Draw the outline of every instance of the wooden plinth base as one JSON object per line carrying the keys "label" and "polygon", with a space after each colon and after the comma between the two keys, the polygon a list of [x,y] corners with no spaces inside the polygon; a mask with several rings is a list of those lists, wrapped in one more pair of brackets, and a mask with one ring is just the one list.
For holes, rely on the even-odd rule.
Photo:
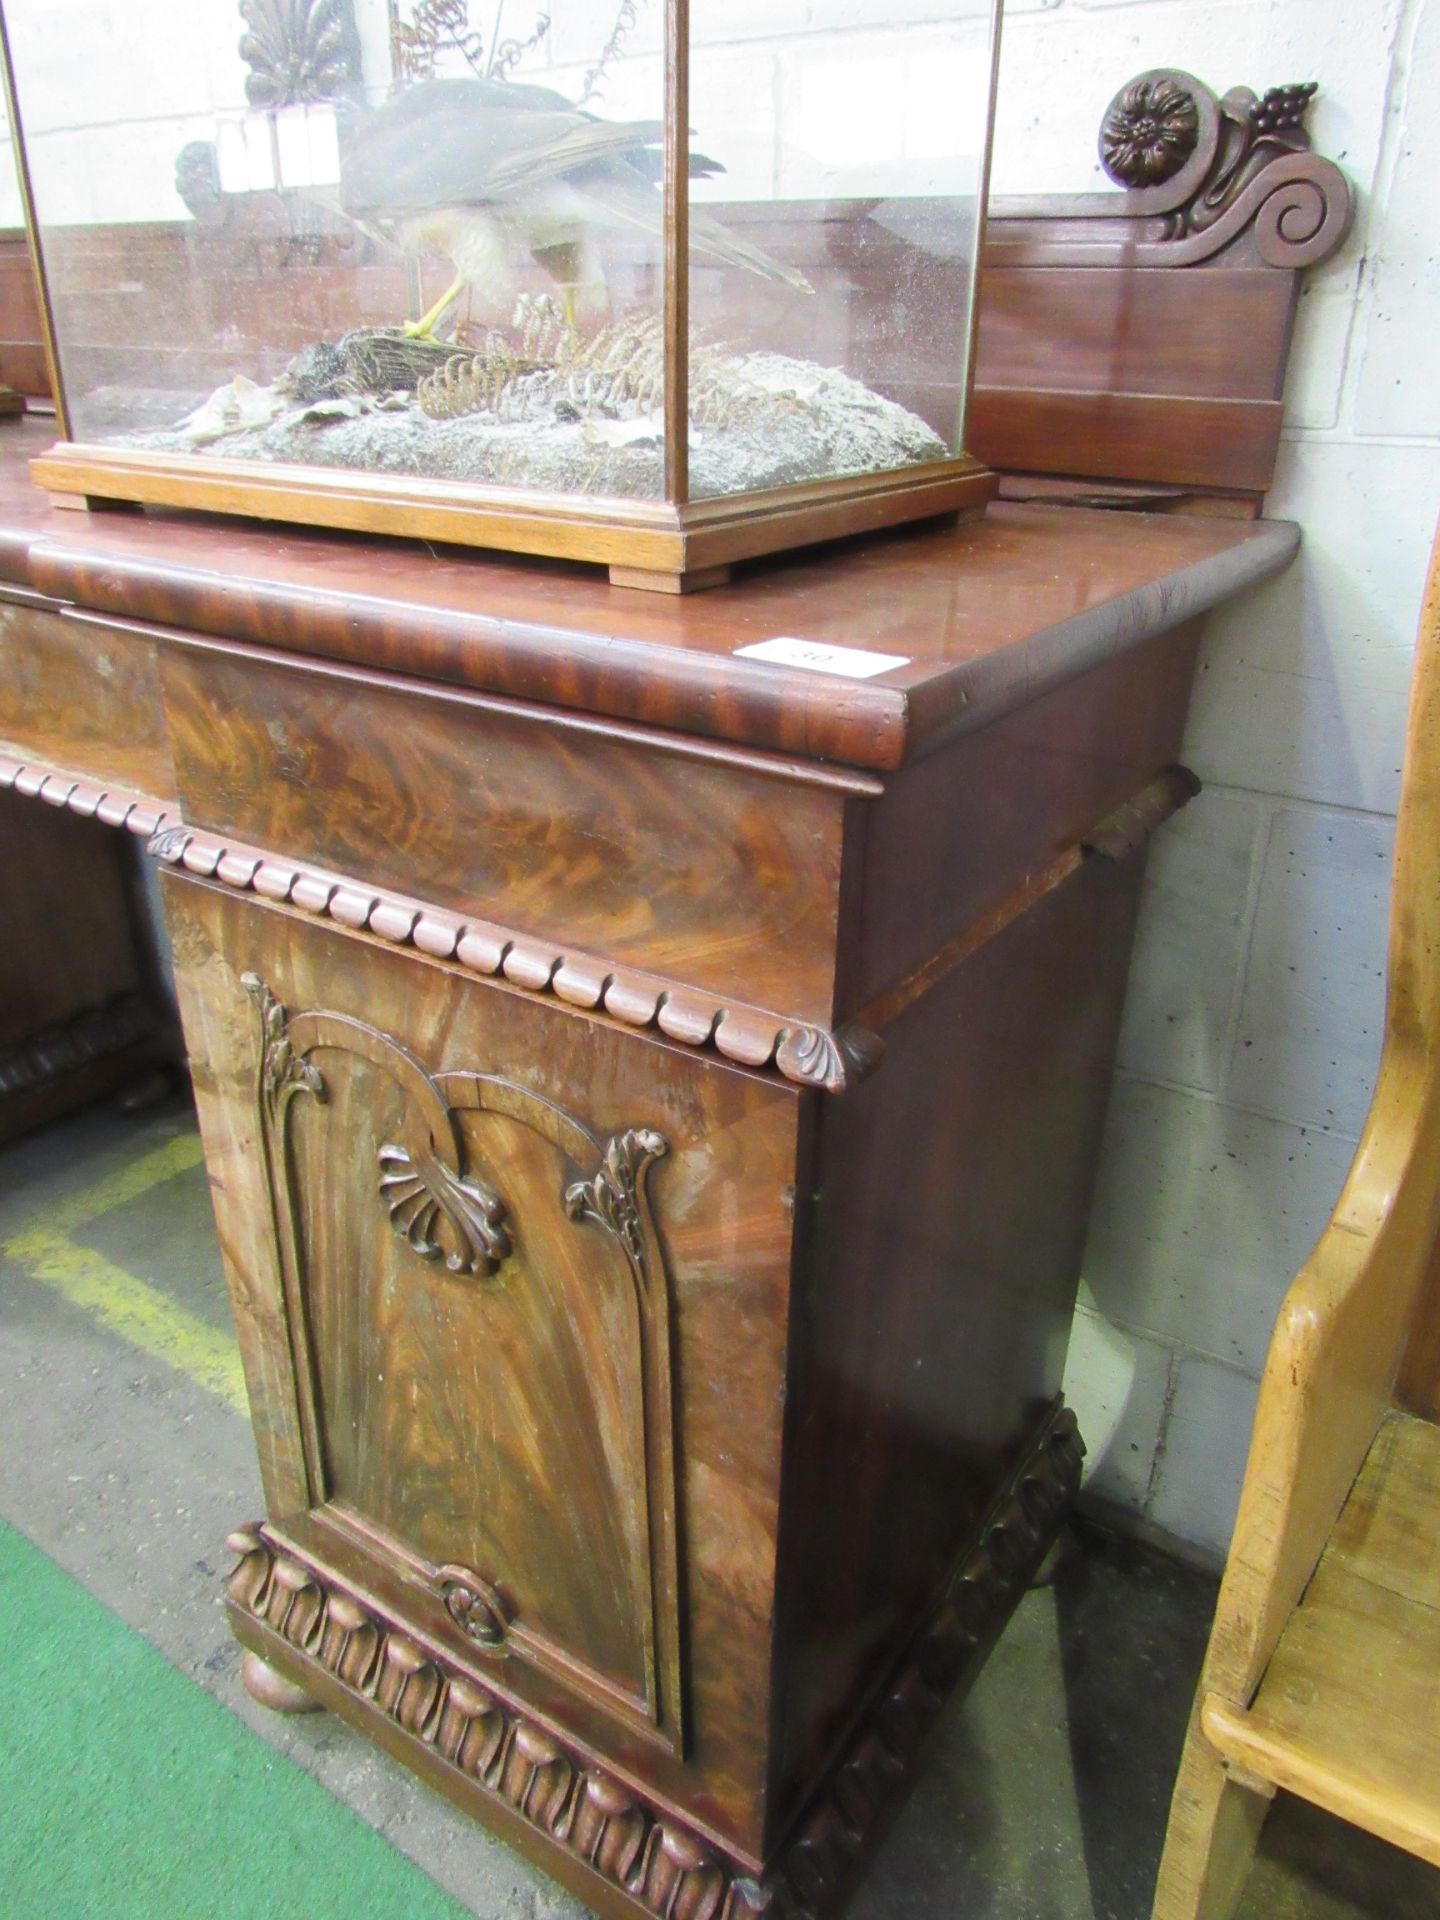
{"label": "wooden plinth base", "polygon": [[263,1524],[240,1530],[227,1543],[240,1558],[227,1583],[229,1616],[237,1638],[279,1675],[354,1725],[609,1920],[832,1920],[904,1794],[943,1705],[968,1685],[1046,1553],[1078,1481],[1083,1449],[1072,1414],[1056,1408],[1004,1488],[890,1674],[857,1720],[792,1832],[758,1878],[687,1826],[683,1809],[652,1804],[569,1749],[556,1729],[540,1725],[494,1690],[493,1676],[458,1664],[405,1622],[387,1618],[327,1574],[298,1560]]}
{"label": "wooden plinth base", "polygon": [[967,455],[880,473],[839,477],[743,495],[681,504],[656,500],[602,500],[427,479],[63,441],[30,462],[32,478],[62,507],[122,504],[181,507],[605,565],[612,584],[670,593],[690,592],[723,583],[739,561],[947,514],[982,511],[996,489],[995,476]]}
{"label": "wooden plinth base", "polygon": [[614,565],[608,568],[609,583],[613,586],[678,595],[699,591],[725,584],[730,580],[734,569],[727,565],[693,569],[687,572],[665,572]]}

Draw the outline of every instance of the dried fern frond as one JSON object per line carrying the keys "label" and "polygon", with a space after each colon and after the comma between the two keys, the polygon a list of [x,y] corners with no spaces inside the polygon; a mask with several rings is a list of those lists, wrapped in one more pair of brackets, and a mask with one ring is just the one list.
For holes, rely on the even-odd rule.
{"label": "dried fern frond", "polygon": [[502,333],[486,334],[479,350],[469,355],[452,353],[445,363],[418,383],[415,396],[420,407],[430,418],[441,419],[484,413],[500,416],[507,414],[522,382],[546,378],[553,371],[545,362],[516,351]]}
{"label": "dried fern frond", "polygon": [[[483,414],[499,420],[627,420],[648,417],[663,408],[665,393],[665,337],[660,317],[638,314],[604,328],[585,342],[548,302],[534,302],[518,314],[519,348],[503,332],[487,332],[472,355],[456,355],[418,384],[417,401],[428,417],[446,419]],[[779,415],[806,411],[795,395],[776,394],[748,375],[729,348],[695,338],[692,342],[689,375],[690,416],[695,425],[712,431],[743,430],[768,425]]]}

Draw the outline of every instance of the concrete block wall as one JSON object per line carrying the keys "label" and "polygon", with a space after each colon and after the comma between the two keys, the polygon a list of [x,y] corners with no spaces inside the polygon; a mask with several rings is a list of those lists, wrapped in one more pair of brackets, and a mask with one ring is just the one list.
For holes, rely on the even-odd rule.
{"label": "concrete block wall", "polygon": [[[1343,253],[1314,275],[1302,303],[1287,398],[1288,426],[1270,511],[1303,524],[1303,555],[1287,575],[1211,620],[1185,754],[1205,793],[1158,837],[1151,863],[1066,1384],[1090,1440],[1089,1496],[1207,1560],[1223,1556],[1233,1524],[1260,1372],[1284,1288],[1327,1221],[1369,1105],[1381,1034],[1389,872],[1414,630],[1440,494],[1440,369],[1434,343],[1440,276],[1433,184],[1440,178],[1440,136],[1426,104],[1440,80],[1440,0],[1060,0],[1007,21],[996,168],[999,189],[1095,185],[1076,158],[1113,83],[1152,64],[1185,66],[1219,88],[1315,78],[1322,87],[1310,120],[1317,148],[1343,165],[1360,197],[1356,228]],[[1044,76],[1066,75],[1058,103]]]}

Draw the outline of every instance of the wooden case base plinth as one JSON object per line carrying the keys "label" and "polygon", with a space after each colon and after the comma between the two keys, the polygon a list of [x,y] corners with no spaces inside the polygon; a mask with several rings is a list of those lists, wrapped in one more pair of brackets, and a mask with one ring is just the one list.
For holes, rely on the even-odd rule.
{"label": "wooden case base plinth", "polygon": [[229,1618],[237,1638],[268,1670],[351,1723],[610,1920],[736,1920],[763,1913],[775,1920],[823,1920],[837,1911],[865,1859],[899,1806],[942,1707],[966,1688],[1047,1554],[1078,1481],[1084,1449],[1072,1412],[1053,1409],[883,1683],[867,1703],[775,1859],[759,1864],[730,1857],[677,1809],[656,1804],[506,1694],[503,1660],[462,1667],[411,1621],[392,1617],[290,1541],[282,1527],[261,1524],[238,1530],[226,1542],[239,1559],[227,1582]]}
{"label": "wooden case base plinth", "polygon": [[30,462],[32,477],[58,507],[147,506],[195,509],[605,565],[612,584],[668,593],[686,593],[722,584],[740,561],[920,520],[981,511],[995,493],[995,475],[968,455],[889,472],[839,477],[739,496],[684,503],[554,496],[518,489],[484,490],[451,482],[201,455],[183,456],[80,442],[60,442]]}

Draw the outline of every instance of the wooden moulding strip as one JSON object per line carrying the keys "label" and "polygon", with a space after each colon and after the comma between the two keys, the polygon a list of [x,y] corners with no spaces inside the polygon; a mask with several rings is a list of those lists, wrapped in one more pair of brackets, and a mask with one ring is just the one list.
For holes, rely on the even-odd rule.
{"label": "wooden moulding strip", "polygon": [[129,831],[147,839],[171,822],[164,804],[151,797],[84,780],[0,753],[0,789],[8,788],[111,826],[125,826]]}
{"label": "wooden moulding strip", "polygon": [[877,1037],[850,1023],[833,1031],[680,985],[659,976],[613,966],[597,956],[571,951],[468,915],[440,908],[192,828],[151,798],[71,777],[51,768],[0,755],[0,788],[9,788],[144,836],[151,855],[177,869],[423,953],[636,1029],[654,1029],[667,1038],[755,1070],[774,1068],[787,1082],[840,1094],[879,1064],[884,1049]]}
{"label": "wooden moulding strip", "polygon": [[921,966],[871,1000],[856,1017],[862,1029],[881,1031],[970,957],[1072,877],[1092,856],[1119,862],[1138,850],[1152,831],[1198,793],[1201,784],[1190,770],[1176,765],[1162,772],[1026,880],[986,913],[972,922]]}
{"label": "wooden moulding strip", "polygon": [[185,455],[64,441],[30,459],[30,477],[60,503],[118,501],[261,518],[594,563],[658,575],[699,570],[922,518],[982,508],[995,490],[994,476],[972,459],[963,458],[690,503],[544,495],[534,490],[496,488],[198,454]]}

